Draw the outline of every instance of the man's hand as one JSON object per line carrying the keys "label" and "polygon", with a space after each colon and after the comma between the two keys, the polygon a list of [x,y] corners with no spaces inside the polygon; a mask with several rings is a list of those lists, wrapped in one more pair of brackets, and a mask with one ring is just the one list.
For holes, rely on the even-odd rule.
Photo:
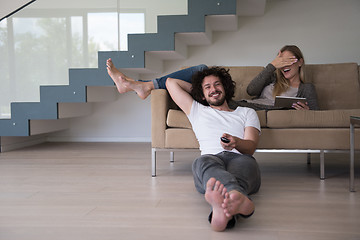
{"label": "man's hand", "polygon": [[230,135],[231,134],[224,133],[221,138],[224,138],[228,140],[228,142],[226,141],[221,140],[220,138],[220,141],[222,146],[225,150],[229,150],[230,151],[236,147],[236,141],[234,136]]}
{"label": "man's hand", "polygon": [[226,150],[230,151],[234,149],[234,148],[238,151],[243,154],[253,155],[256,149],[259,139],[259,130],[253,127],[246,127],[245,130],[244,139],[239,138],[235,136],[225,133],[221,136],[227,138],[230,142],[226,143],[220,140],[222,147]]}

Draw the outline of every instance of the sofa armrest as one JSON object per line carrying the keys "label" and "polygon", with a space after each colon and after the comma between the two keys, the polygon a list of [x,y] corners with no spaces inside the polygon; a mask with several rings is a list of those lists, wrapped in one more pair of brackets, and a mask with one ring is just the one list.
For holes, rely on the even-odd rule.
{"label": "sofa armrest", "polygon": [[151,127],[152,143],[152,147],[155,148],[165,148],[165,131],[167,126],[166,125],[166,119],[169,108],[170,97],[167,91],[167,90],[162,89],[152,90],[151,95]]}

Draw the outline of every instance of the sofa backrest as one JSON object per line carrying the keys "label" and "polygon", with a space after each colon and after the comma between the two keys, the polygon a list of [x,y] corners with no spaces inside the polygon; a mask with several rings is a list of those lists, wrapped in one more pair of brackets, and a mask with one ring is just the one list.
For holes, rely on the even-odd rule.
{"label": "sofa backrest", "polygon": [[252,98],[247,94],[246,89],[251,80],[253,80],[264,68],[265,67],[255,66],[236,66],[234,67],[225,67],[230,70],[229,72],[236,83],[236,88],[234,100],[248,99]]}
{"label": "sofa backrest", "polygon": [[[317,92],[320,110],[349,109],[360,109],[360,75],[359,77],[360,67],[355,63],[338,63],[334,64],[306,64],[306,81],[313,83]],[[246,89],[251,80],[255,78],[265,67],[260,66],[233,66],[224,68],[228,68],[233,79],[236,83],[236,88],[234,100],[251,99],[251,97],[247,94]],[[177,109],[178,107],[173,103],[169,107]]]}
{"label": "sofa backrest", "polygon": [[321,110],[342,109],[353,109],[360,108],[359,66],[355,63],[340,63],[336,64],[306,64],[306,79],[314,84],[317,92],[319,106]]}

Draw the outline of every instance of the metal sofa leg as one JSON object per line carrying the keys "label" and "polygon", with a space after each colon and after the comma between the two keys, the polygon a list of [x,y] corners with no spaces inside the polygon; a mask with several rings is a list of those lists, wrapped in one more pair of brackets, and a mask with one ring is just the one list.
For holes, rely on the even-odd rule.
{"label": "metal sofa leg", "polygon": [[311,153],[307,153],[307,164],[310,165],[311,163]]}
{"label": "metal sofa leg", "polygon": [[152,148],[152,160],[151,164],[152,168],[152,177],[156,177],[156,148]]}
{"label": "metal sofa leg", "polygon": [[170,151],[170,162],[173,163],[174,161],[174,151]]}
{"label": "metal sofa leg", "polygon": [[320,150],[320,179],[323,180],[325,179],[325,173],[324,158],[324,150]]}

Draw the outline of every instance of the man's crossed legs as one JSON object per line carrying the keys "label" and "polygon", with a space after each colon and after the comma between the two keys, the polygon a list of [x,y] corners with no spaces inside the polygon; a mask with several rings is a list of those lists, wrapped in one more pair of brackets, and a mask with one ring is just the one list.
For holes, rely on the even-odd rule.
{"label": "man's crossed legs", "polygon": [[238,215],[245,217],[251,216],[254,211],[255,205],[247,195],[257,192],[260,186],[260,172],[256,161],[252,156],[244,155],[228,152],[223,152],[216,155],[204,155],[195,160],[193,164],[194,183],[197,189],[200,193],[205,193],[205,200],[212,206],[212,212],[209,217],[212,229],[216,231],[222,231],[234,224],[233,220]]}

